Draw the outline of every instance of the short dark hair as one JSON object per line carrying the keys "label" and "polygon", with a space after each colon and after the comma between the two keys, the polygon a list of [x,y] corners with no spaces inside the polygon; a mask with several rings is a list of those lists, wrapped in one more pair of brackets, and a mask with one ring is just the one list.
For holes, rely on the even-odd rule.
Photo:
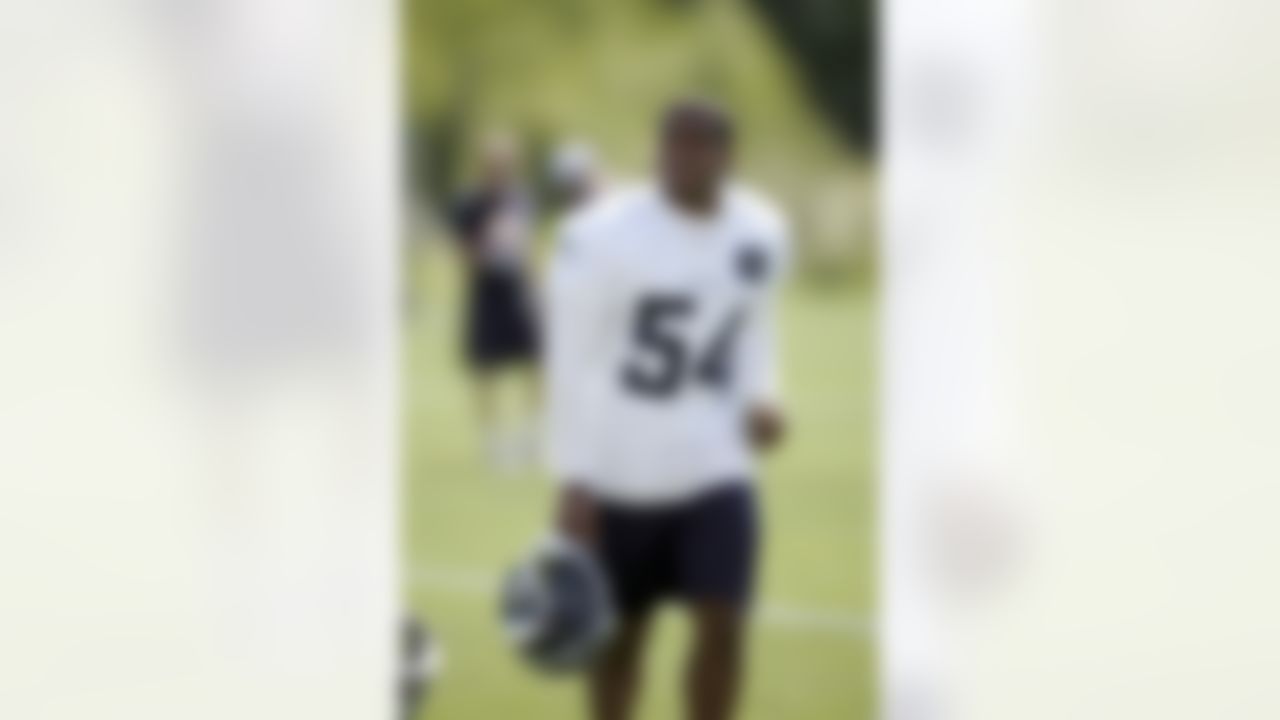
{"label": "short dark hair", "polygon": [[667,106],[662,116],[661,131],[664,136],[676,122],[690,120],[703,124],[708,130],[715,134],[720,141],[728,145],[734,142],[736,134],[735,122],[730,112],[722,105],[708,98],[696,97],[686,97],[674,101]]}

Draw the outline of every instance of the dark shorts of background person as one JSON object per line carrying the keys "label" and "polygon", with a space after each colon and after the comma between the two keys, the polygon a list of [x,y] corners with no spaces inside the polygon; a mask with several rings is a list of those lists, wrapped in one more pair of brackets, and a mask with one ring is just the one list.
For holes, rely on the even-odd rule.
{"label": "dark shorts of background person", "polygon": [[537,362],[539,351],[539,336],[526,280],[520,273],[512,271],[479,270],[470,279],[466,329],[466,360],[473,370],[482,371],[494,369],[507,365],[530,364]]}
{"label": "dark shorts of background person", "polygon": [[751,483],[726,483],[683,503],[667,506],[637,507],[602,501],[600,505],[600,553],[602,565],[618,608],[624,618],[642,615],[660,601],[671,599],[684,602],[718,601],[746,610],[753,598],[760,529],[756,491]]}

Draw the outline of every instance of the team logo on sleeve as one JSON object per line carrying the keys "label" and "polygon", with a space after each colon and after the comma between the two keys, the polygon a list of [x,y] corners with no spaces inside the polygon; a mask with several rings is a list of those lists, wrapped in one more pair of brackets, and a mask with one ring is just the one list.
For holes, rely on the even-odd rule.
{"label": "team logo on sleeve", "polygon": [[735,259],[735,268],[739,277],[746,282],[755,284],[762,281],[767,277],[769,270],[769,259],[762,247],[756,244],[748,244],[740,248]]}

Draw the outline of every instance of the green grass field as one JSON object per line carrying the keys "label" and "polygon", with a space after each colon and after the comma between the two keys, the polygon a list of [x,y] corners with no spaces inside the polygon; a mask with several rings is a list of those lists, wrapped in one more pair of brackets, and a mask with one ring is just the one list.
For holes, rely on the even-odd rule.
{"label": "green grass field", "polygon": [[[864,286],[815,286],[796,284],[787,292],[783,314],[787,388],[793,433],[786,449],[770,461],[764,479],[766,542],[761,602],[752,633],[752,650],[743,717],[749,720],[855,720],[872,717],[874,708],[873,567],[873,293]],[[422,717],[432,720],[567,720],[583,717],[581,689],[576,681],[542,679],[520,664],[506,646],[497,619],[495,582],[500,573],[544,532],[551,505],[550,484],[543,477],[496,477],[481,463],[471,406],[458,357],[458,279],[443,248],[418,248],[411,262],[411,301],[406,323],[406,375],[405,586],[411,608],[428,620],[444,643],[448,662]],[[652,648],[640,719],[678,719],[685,618],[675,608],[663,612]]]}

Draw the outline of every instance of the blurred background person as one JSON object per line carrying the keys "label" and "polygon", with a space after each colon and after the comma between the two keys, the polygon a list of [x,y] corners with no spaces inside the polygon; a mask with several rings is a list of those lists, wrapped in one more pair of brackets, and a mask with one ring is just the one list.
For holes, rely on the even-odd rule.
{"label": "blurred background person", "polygon": [[[533,421],[537,393],[534,370],[538,355],[539,336],[529,264],[534,220],[531,196],[520,179],[518,147],[513,139],[502,134],[489,137],[481,152],[478,182],[455,202],[452,221],[466,269],[467,287],[464,352],[470,372],[481,441],[488,461],[499,470],[514,469],[533,455],[535,436]],[[514,402],[504,406],[500,383],[508,374],[522,387],[523,408]]]}

